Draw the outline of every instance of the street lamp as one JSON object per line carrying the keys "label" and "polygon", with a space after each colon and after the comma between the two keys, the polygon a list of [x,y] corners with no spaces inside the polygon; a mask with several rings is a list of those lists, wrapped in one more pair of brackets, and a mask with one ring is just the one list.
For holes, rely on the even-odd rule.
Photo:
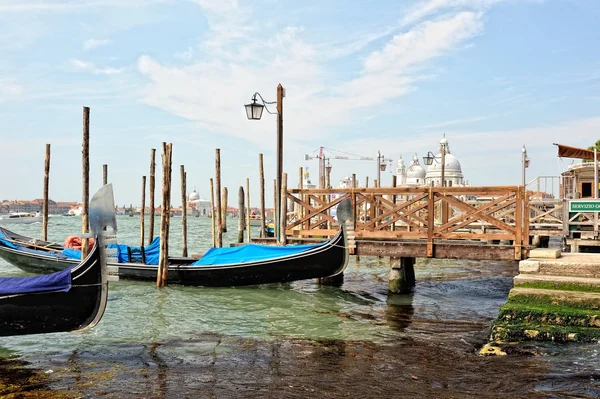
{"label": "street lamp", "polygon": [[[261,95],[257,92],[252,96],[252,102],[245,105],[246,115],[249,120],[260,120],[264,109],[270,114],[277,114],[277,164],[276,187],[275,210],[275,232],[278,242],[282,242],[282,233],[285,235],[281,230],[280,226],[282,218],[281,211],[281,195],[283,160],[283,99],[285,96],[285,90],[281,84],[277,85],[277,102],[266,102]],[[266,106],[276,104],[276,112],[271,112]],[[260,104],[258,101],[260,98]]]}
{"label": "street lamp", "polygon": [[381,171],[385,171],[386,169],[385,157],[378,150],[377,155],[377,183],[378,187],[381,187]]}
{"label": "street lamp", "polygon": [[528,168],[530,163],[530,160],[527,155],[527,151],[525,145],[523,145],[522,150],[522,184],[525,188],[526,184],[526,168]]}
{"label": "street lamp", "polygon": [[[441,156],[437,157],[429,150],[427,155],[423,157],[424,164],[429,166],[433,164],[433,160],[437,163],[441,163],[441,183],[442,187],[446,187],[445,176],[445,165],[446,147],[446,143],[442,142],[440,147],[441,151]],[[440,161],[437,160],[440,159]]]}
{"label": "street lamp", "polygon": [[331,188],[331,184],[330,175],[332,169],[332,165],[330,163],[329,158],[327,161],[326,171],[327,177],[327,188]]}

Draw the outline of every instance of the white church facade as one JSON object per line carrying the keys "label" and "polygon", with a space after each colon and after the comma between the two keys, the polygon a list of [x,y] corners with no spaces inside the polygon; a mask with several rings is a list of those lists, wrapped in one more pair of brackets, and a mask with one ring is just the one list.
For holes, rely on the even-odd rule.
{"label": "white church facade", "polygon": [[399,185],[416,187],[423,186],[437,187],[442,186],[442,152],[445,152],[444,160],[445,162],[444,178],[446,187],[455,187],[468,186],[468,181],[465,180],[459,160],[451,153],[448,141],[444,136],[440,142],[440,146],[432,164],[426,168],[421,166],[417,154],[414,155],[409,166],[406,166],[402,157],[398,160],[396,172],[397,180]]}

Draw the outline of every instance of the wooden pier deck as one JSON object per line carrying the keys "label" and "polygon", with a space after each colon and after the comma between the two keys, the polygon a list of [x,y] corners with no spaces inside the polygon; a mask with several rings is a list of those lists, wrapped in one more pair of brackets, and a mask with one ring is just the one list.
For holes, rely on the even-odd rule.
{"label": "wooden pier deck", "polygon": [[[531,192],[526,192],[523,186],[496,186],[492,187],[377,187],[373,188],[287,189],[288,208],[285,232],[289,242],[312,241],[316,238],[332,236],[337,230],[335,208],[343,199],[350,198],[354,209],[354,227],[356,238],[355,254],[400,257],[419,257],[480,260],[489,259],[518,260],[526,258],[531,235],[563,235],[562,212],[563,202],[539,202],[532,199]],[[268,242],[270,239],[254,239],[255,242]]]}

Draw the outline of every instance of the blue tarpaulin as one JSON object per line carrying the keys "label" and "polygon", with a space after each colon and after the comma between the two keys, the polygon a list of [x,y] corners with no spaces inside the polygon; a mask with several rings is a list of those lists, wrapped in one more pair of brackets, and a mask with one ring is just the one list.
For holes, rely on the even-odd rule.
{"label": "blue tarpaulin", "polygon": [[46,275],[27,277],[8,277],[0,278],[0,295],[9,295],[44,292],[66,292],[70,290],[72,281],[71,278],[71,272],[70,268],[59,272]]}
{"label": "blue tarpaulin", "polygon": [[320,244],[302,245],[274,246],[253,244],[249,244],[237,247],[216,248],[212,248],[201,258],[191,265],[220,265],[227,264],[246,263],[254,261],[270,259],[299,254],[320,246],[324,245],[325,243]]}
{"label": "blue tarpaulin", "polygon": [[[112,244],[107,247],[110,248],[117,248],[118,256],[118,263],[130,263],[128,249],[130,248],[132,253],[132,257],[131,262],[137,263],[141,263],[142,259],[140,249],[142,247],[136,246],[129,246],[122,244]],[[144,251],[146,260],[146,264],[151,265],[158,265],[159,256],[160,248],[160,237],[155,237],[151,243],[151,244],[146,247],[144,247]]]}

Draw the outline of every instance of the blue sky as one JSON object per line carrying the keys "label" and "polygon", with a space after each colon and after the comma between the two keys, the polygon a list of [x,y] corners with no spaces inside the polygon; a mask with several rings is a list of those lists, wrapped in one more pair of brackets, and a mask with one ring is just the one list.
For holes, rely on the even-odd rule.
{"label": "blue sky", "polygon": [[[81,156],[82,106],[91,106],[91,190],[100,185],[103,164],[108,164],[117,204],[138,204],[141,196],[141,176],[148,174],[150,149],[156,147],[159,172],[161,142],[173,142],[173,204],[180,204],[179,165],[186,165],[189,189],[196,188],[205,199],[209,197],[208,179],[214,174],[214,148],[222,149],[223,184],[230,189],[230,204],[237,200],[237,188],[251,178],[253,205],[258,203],[258,153],[264,152],[268,198],[275,173],[275,116],[265,114],[261,121],[247,121],[242,107],[256,91],[273,102],[279,81],[286,87],[284,167],[291,187],[297,184],[298,166],[307,166],[316,182],[317,161],[304,161],[304,154],[323,146],[364,156],[375,156],[378,150],[394,161],[435,150],[444,132],[471,185],[513,185],[521,182],[521,145],[526,144],[531,163],[527,176],[556,175],[567,167],[571,160],[558,160],[553,142],[585,147],[600,139],[600,25],[600,2],[593,0],[444,0],[397,1],[185,0],[0,0],[0,118],[3,176],[0,199],[38,199],[42,194],[45,143],[52,144],[50,195],[53,200],[70,201],[81,199]],[[376,175],[376,162],[333,160],[332,182],[356,172],[361,182]],[[383,173],[383,184],[391,184],[391,174]]]}

